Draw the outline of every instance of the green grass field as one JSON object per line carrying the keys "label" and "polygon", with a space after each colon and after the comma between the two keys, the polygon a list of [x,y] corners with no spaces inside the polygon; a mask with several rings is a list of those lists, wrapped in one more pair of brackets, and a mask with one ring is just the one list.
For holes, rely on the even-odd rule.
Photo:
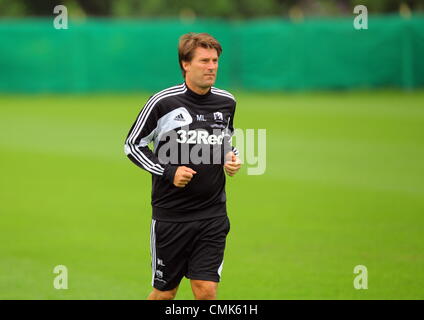
{"label": "green grass field", "polygon": [[[263,176],[247,176],[246,164],[236,177],[227,179],[228,210],[231,224],[219,293],[219,299],[424,299],[424,91],[408,93],[385,91],[379,92],[292,94],[269,94],[239,93],[235,126],[239,128],[265,128],[267,132],[267,169]],[[123,151],[123,142],[131,125],[149,95],[37,96],[4,96],[0,97],[0,166],[1,170],[0,191],[0,299],[145,299],[151,289],[150,248],[150,175],[129,161]],[[69,273],[69,290],[55,290],[53,268],[58,265],[66,265]],[[365,265],[368,269],[368,290],[356,290],[353,286],[355,265]],[[180,287],[177,299],[193,299],[189,283],[185,278]]]}

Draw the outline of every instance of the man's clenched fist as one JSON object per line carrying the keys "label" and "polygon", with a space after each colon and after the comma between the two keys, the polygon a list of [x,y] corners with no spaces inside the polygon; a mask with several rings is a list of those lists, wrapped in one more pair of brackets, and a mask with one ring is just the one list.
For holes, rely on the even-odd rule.
{"label": "man's clenched fist", "polygon": [[234,176],[238,171],[241,167],[241,162],[239,158],[232,152],[229,152],[226,156],[226,161],[224,165],[225,172],[230,176]]}
{"label": "man's clenched fist", "polygon": [[188,167],[184,166],[179,166],[176,171],[173,182],[176,187],[185,187],[191,180],[194,174],[197,172]]}

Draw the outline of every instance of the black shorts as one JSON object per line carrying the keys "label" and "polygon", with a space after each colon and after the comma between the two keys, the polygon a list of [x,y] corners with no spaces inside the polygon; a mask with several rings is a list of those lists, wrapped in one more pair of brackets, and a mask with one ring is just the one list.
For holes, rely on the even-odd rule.
{"label": "black shorts", "polygon": [[152,220],[151,231],[152,280],[152,286],[157,289],[163,291],[171,290],[178,286],[181,280],[184,276],[190,279],[197,280],[205,280],[219,282],[223,265],[224,252],[227,235],[230,229],[230,223],[227,215],[203,220],[184,222],[171,222]]}

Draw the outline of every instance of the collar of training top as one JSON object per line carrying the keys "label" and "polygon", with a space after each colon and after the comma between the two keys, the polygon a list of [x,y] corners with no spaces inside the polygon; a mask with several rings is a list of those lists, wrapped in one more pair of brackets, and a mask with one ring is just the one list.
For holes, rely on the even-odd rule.
{"label": "collar of training top", "polygon": [[186,94],[187,94],[197,99],[203,99],[207,97],[211,94],[211,88],[209,88],[208,92],[206,94],[200,95],[191,90],[188,86],[186,82],[184,82],[186,89],[187,89]]}

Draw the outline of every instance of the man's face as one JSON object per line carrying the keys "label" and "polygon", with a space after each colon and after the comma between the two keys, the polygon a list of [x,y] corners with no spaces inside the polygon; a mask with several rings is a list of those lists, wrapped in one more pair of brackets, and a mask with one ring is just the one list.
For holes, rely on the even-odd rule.
{"label": "man's face", "polygon": [[186,72],[186,80],[195,85],[201,88],[208,88],[212,86],[215,82],[217,73],[218,65],[218,57],[216,49],[208,49],[201,47],[195,48],[193,59],[189,62],[182,61],[183,67]]}

